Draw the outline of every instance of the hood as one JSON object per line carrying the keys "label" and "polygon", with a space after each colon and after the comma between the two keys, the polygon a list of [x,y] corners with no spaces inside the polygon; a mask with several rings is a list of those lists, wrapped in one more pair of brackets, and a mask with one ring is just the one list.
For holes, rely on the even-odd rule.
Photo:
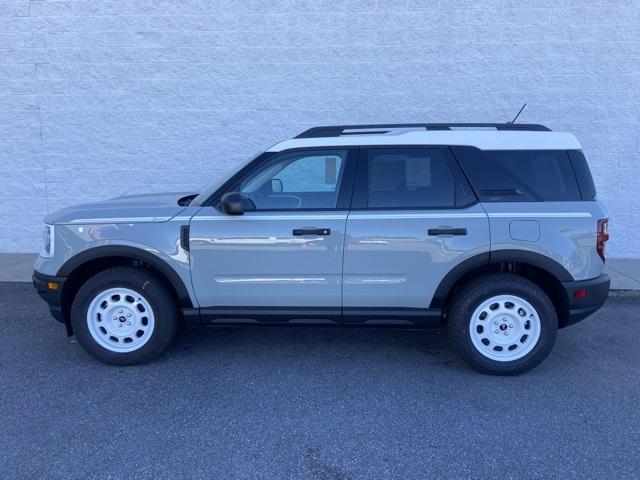
{"label": "hood", "polygon": [[181,193],[141,194],[124,196],[102,201],[68,207],[49,214],[44,219],[45,223],[54,224],[85,224],[162,222],[167,221],[185,209],[190,201],[196,194],[188,192]]}

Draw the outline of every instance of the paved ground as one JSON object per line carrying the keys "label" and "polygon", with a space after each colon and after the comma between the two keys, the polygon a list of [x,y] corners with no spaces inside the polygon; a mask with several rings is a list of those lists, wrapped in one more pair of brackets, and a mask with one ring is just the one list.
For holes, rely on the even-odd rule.
{"label": "paved ground", "polygon": [[640,259],[608,259],[605,266],[605,272],[611,276],[611,287],[614,289],[629,290],[640,290]]}
{"label": "paved ground", "polygon": [[451,350],[443,333],[387,330],[251,328],[186,331],[162,359],[146,366],[127,368],[108,367],[91,360],[51,317],[28,283],[0,283],[0,478],[164,478],[401,479],[452,478],[636,478],[640,469],[640,295],[611,298],[604,310],[584,322],[561,332],[554,352],[538,369],[517,378],[486,377],[469,370]]}
{"label": "paved ground", "polygon": [[33,272],[33,267],[37,254],[29,253],[0,253],[0,281],[6,282],[11,281],[24,282],[31,281],[31,275]]}
{"label": "paved ground", "polygon": [[[611,286],[614,289],[629,290],[640,290],[640,259],[608,259],[605,268],[605,272],[611,276],[612,281]],[[5,281],[30,282],[33,269],[33,263],[37,254],[16,254],[0,253],[0,282]]]}

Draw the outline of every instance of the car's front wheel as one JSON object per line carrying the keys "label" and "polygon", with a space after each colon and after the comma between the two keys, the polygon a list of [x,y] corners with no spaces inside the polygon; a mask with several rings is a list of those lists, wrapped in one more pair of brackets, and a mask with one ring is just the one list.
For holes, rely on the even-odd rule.
{"label": "car's front wheel", "polygon": [[92,277],[78,290],[72,306],[71,315],[72,327],[79,344],[89,353],[100,361],[116,365],[129,365],[143,363],[151,360],[164,351],[174,338],[177,328],[177,306],[173,296],[163,281],[152,273],[140,268],[126,267],[115,267],[99,273]]}
{"label": "car's front wheel", "polygon": [[522,373],[535,367],[550,353],[556,339],[558,320],[554,306],[544,291],[534,283],[525,278],[513,274],[497,273],[480,277],[470,282],[458,292],[449,311],[449,335],[452,343],[473,367],[487,373],[502,375],[512,375]]}

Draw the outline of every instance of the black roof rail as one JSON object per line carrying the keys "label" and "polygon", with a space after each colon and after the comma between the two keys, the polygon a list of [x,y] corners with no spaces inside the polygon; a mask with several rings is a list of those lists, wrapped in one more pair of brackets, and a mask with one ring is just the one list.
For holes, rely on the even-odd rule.
{"label": "black roof rail", "polygon": [[[537,131],[551,131],[548,127],[537,124],[490,123],[408,123],[406,124],[376,124],[354,125],[328,126],[313,127],[299,134],[294,138],[338,137],[336,136],[355,134],[361,135],[370,134],[381,134],[388,133],[389,130],[384,131],[384,129],[415,128],[424,128],[427,130],[450,130],[453,128],[494,128],[498,130]],[[351,129],[368,130],[379,129],[375,131],[344,132]]]}

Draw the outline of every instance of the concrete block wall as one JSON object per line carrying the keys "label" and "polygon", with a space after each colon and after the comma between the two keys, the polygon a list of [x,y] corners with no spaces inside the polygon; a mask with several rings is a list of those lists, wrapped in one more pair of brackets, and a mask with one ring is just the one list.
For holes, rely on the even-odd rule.
{"label": "concrete block wall", "polygon": [[529,105],[519,120],[540,123],[577,134],[589,159],[599,192],[611,215],[610,256],[640,257],[640,8],[639,0],[485,0],[245,0],[0,0],[0,252],[35,252],[40,246],[41,219],[46,213],[71,204],[138,192],[193,190],[231,172],[243,159],[311,126],[330,123],[449,121],[508,121],[525,101]]}

